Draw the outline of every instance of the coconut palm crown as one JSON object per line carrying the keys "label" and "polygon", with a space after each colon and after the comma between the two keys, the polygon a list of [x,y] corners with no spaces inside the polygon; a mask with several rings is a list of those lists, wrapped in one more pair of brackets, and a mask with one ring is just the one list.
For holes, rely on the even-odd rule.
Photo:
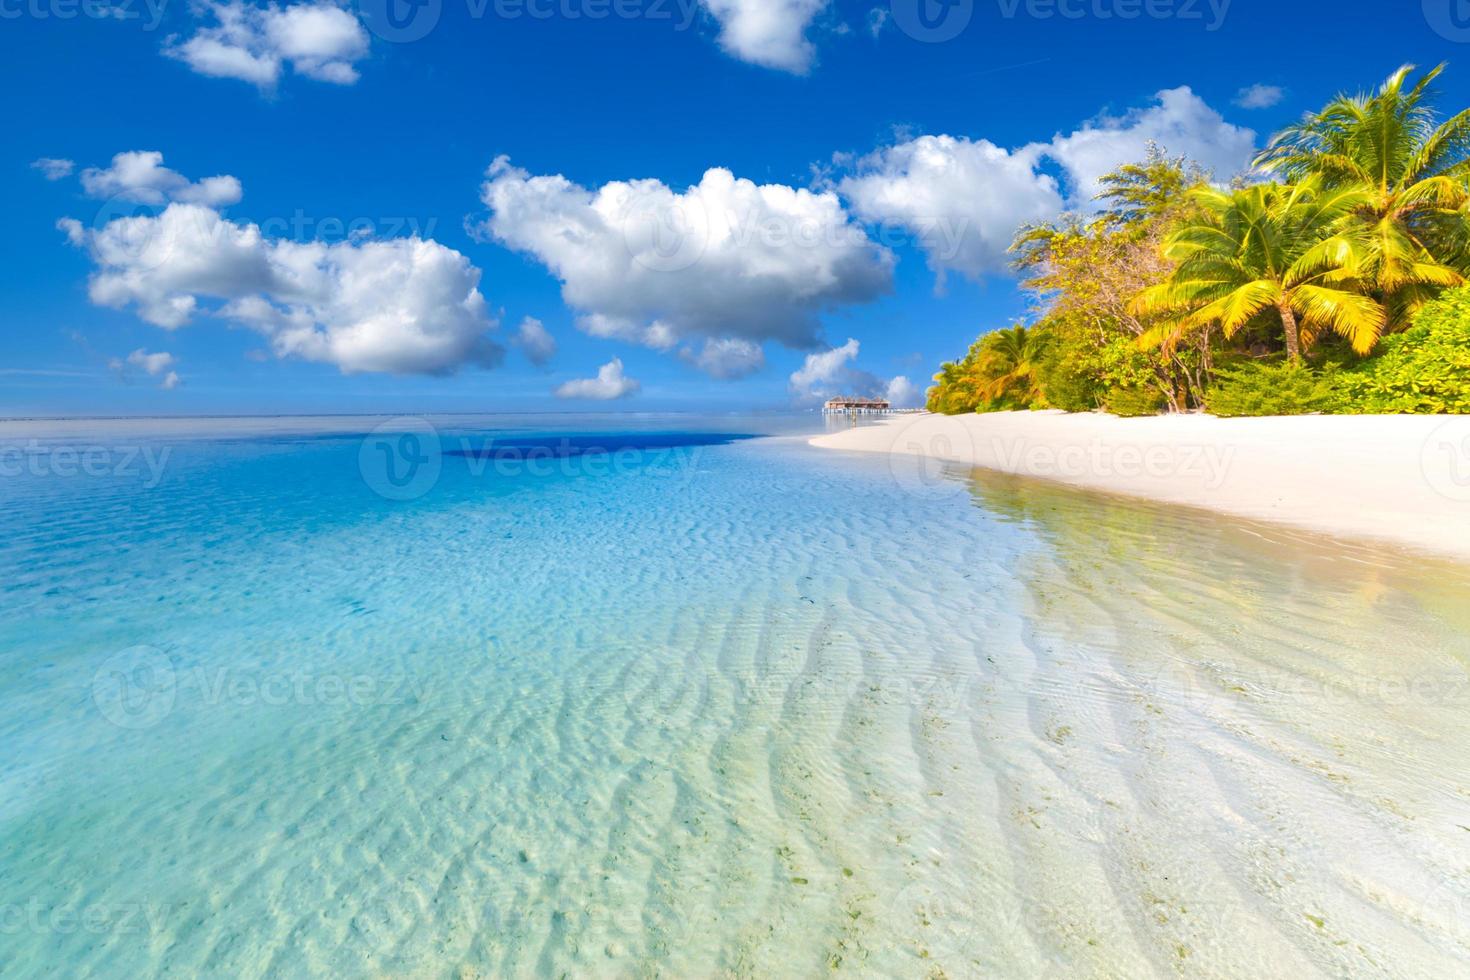
{"label": "coconut palm crown", "polygon": [[1164,256],[1177,264],[1167,280],[1143,291],[1132,303],[1135,314],[1161,317],[1159,324],[1142,338],[1145,344],[1172,344],[1190,330],[1218,327],[1227,338],[1249,324],[1262,320],[1278,322],[1286,353],[1293,362],[1325,330],[1344,336],[1360,353],[1371,349],[1388,320],[1384,306],[1358,287],[1368,247],[1362,225],[1344,220],[1366,204],[1367,192],[1356,186],[1325,189],[1320,178],[1310,177],[1292,185],[1260,184],[1231,192],[1205,186],[1191,192],[1200,215],[1174,232],[1163,245]]}
{"label": "coconut palm crown", "polygon": [[1277,134],[1254,163],[1265,172],[1295,182],[1314,176],[1326,187],[1356,187],[1365,195],[1355,217],[1366,229],[1363,269],[1365,285],[1386,304],[1390,330],[1405,327],[1415,311],[1445,287],[1461,284],[1470,265],[1470,226],[1465,213],[1470,204],[1470,109],[1440,123],[1429,102],[1430,86],[1446,66],[1440,65],[1409,85],[1413,65],[1405,65],[1388,78],[1376,94],[1340,95],[1323,108]]}

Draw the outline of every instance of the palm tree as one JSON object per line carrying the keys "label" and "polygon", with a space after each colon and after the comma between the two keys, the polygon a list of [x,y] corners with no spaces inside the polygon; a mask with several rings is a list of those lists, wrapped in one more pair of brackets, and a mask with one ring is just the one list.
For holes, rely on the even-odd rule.
{"label": "palm tree", "polygon": [[1324,190],[1318,178],[1309,177],[1294,185],[1261,184],[1228,193],[1207,186],[1191,191],[1200,215],[1169,236],[1163,247],[1164,256],[1177,264],[1167,280],[1140,293],[1131,304],[1136,315],[1162,315],[1162,322],[1140,338],[1142,343],[1172,345],[1189,330],[1218,326],[1227,338],[1249,323],[1262,318],[1279,320],[1287,355],[1294,363],[1320,332],[1327,329],[1346,337],[1358,352],[1370,351],[1388,320],[1384,306],[1361,290],[1359,279],[1366,247],[1361,225],[1343,220],[1366,205],[1367,192],[1355,186]]}
{"label": "palm tree", "polygon": [[933,376],[934,385],[929,388],[926,395],[926,407],[929,411],[944,414],[956,414],[973,411],[975,406],[973,392],[968,391],[963,372],[963,362],[947,362],[942,363],[940,371]]}
{"label": "palm tree", "polygon": [[1012,395],[1022,405],[1028,406],[1041,395],[1037,370],[1041,352],[1041,342],[1036,332],[1018,324],[1008,329],[998,330],[981,339],[981,352],[976,364],[977,372],[975,390],[982,402],[997,403]]}
{"label": "palm tree", "polygon": [[1254,163],[1292,182],[1316,176],[1328,187],[1357,187],[1365,194],[1356,216],[1367,231],[1363,273],[1388,307],[1392,328],[1405,326],[1415,311],[1444,287],[1463,283],[1462,273],[1470,264],[1470,229],[1463,210],[1470,204],[1470,109],[1440,123],[1427,101],[1430,85],[1445,68],[1443,63],[1406,88],[1413,65],[1405,65],[1388,78],[1376,95],[1339,96],[1322,109],[1276,135]]}

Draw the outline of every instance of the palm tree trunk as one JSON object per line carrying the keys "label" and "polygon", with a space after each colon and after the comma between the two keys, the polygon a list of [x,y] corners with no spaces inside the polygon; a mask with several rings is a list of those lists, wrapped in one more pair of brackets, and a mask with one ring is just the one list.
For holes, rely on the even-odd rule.
{"label": "palm tree trunk", "polygon": [[1279,313],[1282,321],[1285,337],[1286,352],[1291,363],[1299,362],[1301,354],[1299,329],[1295,314],[1288,303],[1283,302],[1278,305]]}

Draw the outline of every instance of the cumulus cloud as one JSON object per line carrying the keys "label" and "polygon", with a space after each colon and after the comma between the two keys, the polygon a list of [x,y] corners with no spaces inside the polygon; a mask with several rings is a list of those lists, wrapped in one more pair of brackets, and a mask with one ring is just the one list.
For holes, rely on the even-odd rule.
{"label": "cumulus cloud", "polygon": [[521,321],[513,342],[535,366],[544,366],[557,352],[557,343],[539,319],[528,316]]}
{"label": "cumulus cloud", "polygon": [[568,399],[613,400],[634,395],[642,389],[640,383],[624,374],[623,363],[619,357],[599,367],[596,378],[570,380],[557,387],[554,392],[557,398]]}
{"label": "cumulus cloud", "polygon": [[40,171],[44,178],[49,181],[57,181],[65,178],[73,172],[75,165],[73,161],[67,159],[42,157],[30,163],[31,168]]}
{"label": "cumulus cloud", "polygon": [[1246,109],[1261,109],[1273,107],[1281,102],[1284,97],[1284,91],[1281,87],[1257,83],[1240,90],[1235,99],[1233,104]]}
{"label": "cumulus cloud", "polygon": [[859,216],[869,221],[906,229],[926,252],[930,266],[941,275],[948,269],[972,276],[1002,268],[1016,229],[1024,223],[1044,221],[1058,213],[1065,204],[1056,179],[1038,171],[1042,149],[1034,146],[1010,152],[987,141],[942,136],[923,136],[878,151],[858,161],[855,174],[842,180],[838,186]]}
{"label": "cumulus cloud", "polygon": [[677,345],[678,337],[669,325],[657,320],[647,323],[641,323],[630,319],[594,313],[578,317],[576,323],[580,330],[596,338],[621,340],[640,344],[658,350],[668,350]]}
{"label": "cumulus cloud", "polygon": [[860,346],[857,340],[849,338],[844,345],[807,355],[802,366],[789,376],[789,386],[794,398],[801,400],[817,400],[830,396],[829,389],[850,372],[850,363],[859,354]]}
{"label": "cumulus cloud", "polygon": [[913,387],[906,377],[901,376],[885,381],[872,373],[854,366],[860,351],[860,343],[851,337],[843,345],[807,355],[801,367],[790,375],[788,387],[792,401],[799,405],[814,404],[839,395],[849,395],[861,397],[886,397],[897,407],[908,407],[914,396]]}
{"label": "cumulus cloud", "polygon": [[220,317],[260,332],[277,355],[333,364],[345,373],[447,374],[469,365],[489,367],[499,363],[504,351],[486,335],[495,326],[479,288],[480,272],[461,253],[433,241],[419,238],[306,243],[266,237],[256,225],[230,221],[206,205],[174,201],[157,214],[120,217],[93,231],[72,218],[58,222],[72,243],[88,250],[95,267],[89,281],[89,296],[95,305],[134,309],[143,320],[166,329],[178,329],[201,315]]}
{"label": "cumulus cloud", "polygon": [[[1099,178],[1122,164],[1145,158],[1151,142],[1165,148],[1171,155],[1185,155],[1225,180],[1248,166],[1257,134],[1229,123],[1187,87],[1159,91],[1151,105],[1115,116],[1103,115],[1066,134],[1011,150],[982,139],[928,134],[894,144],[859,159],[837,186],[861,218],[902,228],[914,236],[936,272],[956,271],[974,280],[1006,270],[1008,246],[1020,225],[1048,220],[1066,208],[1085,210],[1094,208]],[[1063,182],[1046,172],[1048,162],[1060,169]]]}
{"label": "cumulus cloud", "polygon": [[885,391],[885,396],[893,408],[910,408],[919,406],[922,402],[922,394],[916,386],[905,376],[896,376],[887,383]]}
{"label": "cumulus cloud", "polygon": [[177,172],[163,166],[163,153],[155,151],[129,151],[116,154],[108,168],[88,168],[82,171],[80,179],[85,193],[94,198],[118,197],[128,201],[151,205],[161,205],[169,201],[200,204],[218,207],[235,203],[242,198],[241,184],[234,176],[220,175],[192,182]]}
{"label": "cumulus cloud", "polygon": [[287,64],[297,73],[320,81],[343,85],[355,83],[360,77],[353,63],[368,56],[369,36],[355,15],[328,2],[256,6],[237,1],[204,4],[216,24],[200,28],[187,39],[170,38],[163,52],[205,76],[240,79],[268,91],[276,86]]}
{"label": "cumulus cloud", "polygon": [[148,353],[143,347],[131,352],[127,359],[128,363],[141,368],[149,375],[158,375],[170,369],[175,363],[176,359],[171,353],[163,352]]}
{"label": "cumulus cloud", "polygon": [[1080,203],[1091,199],[1098,189],[1097,179],[1121,164],[1143,159],[1151,142],[1167,149],[1170,155],[1188,157],[1224,181],[1249,166],[1255,148],[1256,134],[1249,129],[1232,125],[1188,88],[1184,86],[1159,92],[1154,105],[1129,111],[1120,116],[1102,116],[1067,136],[1057,135],[1046,148],[1046,154],[1064,167],[1069,175],[1073,198]]}
{"label": "cumulus cloud", "polygon": [[826,5],[826,0],[703,0],[704,5],[720,24],[718,42],[727,53],[741,60],[765,67],[801,74],[809,71],[814,55],[814,46],[804,35],[810,23]]}
{"label": "cumulus cloud", "polygon": [[501,157],[490,166],[481,195],[491,214],[479,229],[503,244],[536,257],[561,281],[564,300],[580,313],[578,327],[594,336],[627,340],[665,351],[684,341],[737,340],[757,345],[769,339],[797,349],[811,349],[821,342],[820,313],[871,300],[891,289],[894,255],[873,242],[847,214],[835,193],[757,184],[717,167],[707,170],[699,183],[679,193],[655,179],[611,182],[591,191],[561,176],[532,176]]}
{"label": "cumulus cloud", "polygon": [[715,378],[729,380],[745,377],[761,369],[765,363],[764,352],[760,346],[751,342],[734,338],[712,338],[707,340],[697,352],[688,348],[682,350],[680,356],[688,363]]}
{"label": "cumulus cloud", "polygon": [[65,217],[56,221],[56,227],[63,232],[71,245],[80,247],[86,243],[86,230],[79,220],[73,218]]}
{"label": "cumulus cloud", "polygon": [[148,376],[159,379],[159,387],[165,390],[173,390],[180,386],[182,380],[178,373],[172,369],[177,362],[176,356],[167,352],[159,352],[149,353],[142,347],[131,352],[126,359],[114,358],[109,362],[109,367],[126,380],[130,367],[138,369]]}

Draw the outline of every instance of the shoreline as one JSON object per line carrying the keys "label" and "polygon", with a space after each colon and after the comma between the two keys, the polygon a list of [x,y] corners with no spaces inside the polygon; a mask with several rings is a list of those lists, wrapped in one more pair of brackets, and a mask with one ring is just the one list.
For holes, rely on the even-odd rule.
{"label": "shoreline", "polygon": [[1470,564],[1470,416],[1292,416],[1226,419],[1197,414],[1126,419],[1100,413],[1069,413],[1052,410],[946,416],[927,413],[897,418],[811,438],[810,444],[821,448],[889,455],[905,480],[943,479],[936,474],[923,475],[911,456],[1047,480],[1081,488],[1113,492],[1341,537],[1407,547]]}

